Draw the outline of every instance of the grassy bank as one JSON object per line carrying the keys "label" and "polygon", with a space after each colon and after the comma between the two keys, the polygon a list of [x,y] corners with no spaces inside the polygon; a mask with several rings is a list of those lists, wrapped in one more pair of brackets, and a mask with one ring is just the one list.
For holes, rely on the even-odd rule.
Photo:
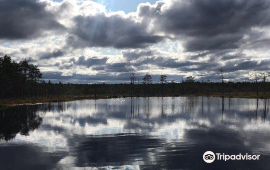
{"label": "grassy bank", "polygon": [[[96,97],[93,95],[85,95],[83,96],[65,96],[55,97],[39,98],[35,98],[15,99],[10,99],[2,100],[0,104],[0,108],[12,107],[13,106],[22,105],[33,104],[44,103],[61,102],[78,100],[89,99],[101,99],[116,98],[120,98],[131,97],[131,95],[115,95],[111,96],[107,95],[97,95]],[[164,96],[158,95],[150,95],[149,97],[194,97],[198,96],[211,97],[217,97],[238,98],[262,98],[260,99],[270,98],[270,93],[260,93],[258,96],[257,94],[252,92],[253,93],[238,93],[224,94],[220,93],[212,94],[199,94],[179,95],[162,95]],[[149,96],[144,95],[140,95],[137,97],[147,97]]]}

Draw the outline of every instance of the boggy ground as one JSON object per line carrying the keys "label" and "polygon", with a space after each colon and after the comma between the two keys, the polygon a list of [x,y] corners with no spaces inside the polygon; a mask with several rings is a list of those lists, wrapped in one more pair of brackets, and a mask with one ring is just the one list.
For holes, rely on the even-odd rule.
{"label": "boggy ground", "polygon": [[7,99],[1,100],[0,104],[0,108],[4,108],[11,107],[19,105],[23,105],[34,104],[45,103],[60,102],[77,100],[92,99],[104,99],[115,98],[136,97],[197,97],[201,96],[208,97],[216,97],[237,98],[257,98],[266,99],[270,98],[270,93],[259,93],[259,95],[253,92],[241,92],[237,93],[232,93],[228,94],[228,93],[224,94],[220,93],[210,94],[193,94],[173,95],[95,95],[97,96],[93,95],[71,96],[65,96],[40,98],[33,98],[13,99]]}

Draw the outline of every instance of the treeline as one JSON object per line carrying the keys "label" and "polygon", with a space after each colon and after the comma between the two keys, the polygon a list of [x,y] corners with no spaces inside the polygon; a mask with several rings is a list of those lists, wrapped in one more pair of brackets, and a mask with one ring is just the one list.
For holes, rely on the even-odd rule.
{"label": "treeline", "polygon": [[138,83],[135,73],[130,74],[130,83],[112,84],[69,84],[45,82],[42,78],[42,74],[37,66],[31,64],[26,59],[18,63],[11,60],[9,56],[0,57],[0,99],[38,98],[42,98],[66,96],[92,96],[93,98],[97,98],[101,96],[105,97],[132,96],[168,96],[191,95],[206,95],[221,94],[228,95],[238,93],[252,93],[258,95],[267,94],[270,90],[270,83],[266,82],[265,76],[262,82],[257,79],[253,82],[224,82],[222,77],[222,82],[203,82],[195,81],[194,77],[188,77],[180,83],[168,82],[166,75],[161,75],[159,83],[152,83],[152,78],[150,74],[146,74]]}
{"label": "treeline", "polygon": [[28,60],[24,60],[18,63],[12,61],[10,57],[6,55],[6,56],[0,58],[0,97],[3,98],[7,98],[27,96],[32,96],[37,94],[37,88],[39,81],[42,77],[42,75],[39,70],[37,66],[30,64]]}

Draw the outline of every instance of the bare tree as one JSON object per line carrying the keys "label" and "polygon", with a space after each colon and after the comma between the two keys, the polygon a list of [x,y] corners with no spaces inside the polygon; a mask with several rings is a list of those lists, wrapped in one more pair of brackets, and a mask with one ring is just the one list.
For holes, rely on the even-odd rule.
{"label": "bare tree", "polygon": [[269,77],[269,74],[267,73],[261,73],[259,76],[260,79],[262,79],[262,82],[265,83],[266,82],[268,77]]}
{"label": "bare tree", "polygon": [[269,76],[269,73],[261,73],[260,75],[260,79],[261,79],[263,84],[264,92],[266,92],[266,83]]}
{"label": "bare tree", "polygon": [[135,81],[136,79],[135,74],[133,71],[130,75],[130,81],[131,79],[130,85],[131,83],[131,96],[133,96],[134,92],[134,87]]}
{"label": "bare tree", "polygon": [[257,72],[253,72],[249,74],[250,78],[255,81],[256,85],[256,93],[258,97],[259,94],[259,85],[258,81],[260,80],[260,76],[262,76]]}
{"label": "bare tree", "polygon": [[220,68],[219,71],[220,71],[221,79],[222,83],[224,83],[224,73],[223,68]]}
{"label": "bare tree", "polygon": [[162,74],[160,78],[160,80],[162,88],[162,94],[163,96],[164,89],[164,85],[167,81],[167,76],[163,74]]}
{"label": "bare tree", "polygon": [[130,84],[135,84],[136,76],[135,78],[135,73],[133,72],[131,73],[130,74],[130,80],[131,80]]}
{"label": "bare tree", "polygon": [[224,87],[225,89],[224,84],[224,73],[223,68],[221,68],[219,69],[221,78],[222,86],[222,97],[224,94]]}

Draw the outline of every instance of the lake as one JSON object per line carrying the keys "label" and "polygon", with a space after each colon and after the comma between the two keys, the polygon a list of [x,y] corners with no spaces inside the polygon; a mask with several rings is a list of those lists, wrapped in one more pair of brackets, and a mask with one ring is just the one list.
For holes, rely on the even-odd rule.
{"label": "lake", "polygon": [[[93,170],[100,169],[104,170],[117,169],[123,170],[162,169],[184,169],[188,170],[203,169],[256,169],[261,170],[270,169],[270,132],[269,109],[269,100],[259,99],[220,98],[206,97],[151,97],[149,98],[126,98],[114,99],[86,100],[14,107],[0,111],[0,169],[29,170],[72,169],[79,170],[85,169]],[[245,154],[260,155],[260,160],[232,160],[226,161],[216,160],[212,163],[204,163],[203,154],[207,151],[232,155]]]}

